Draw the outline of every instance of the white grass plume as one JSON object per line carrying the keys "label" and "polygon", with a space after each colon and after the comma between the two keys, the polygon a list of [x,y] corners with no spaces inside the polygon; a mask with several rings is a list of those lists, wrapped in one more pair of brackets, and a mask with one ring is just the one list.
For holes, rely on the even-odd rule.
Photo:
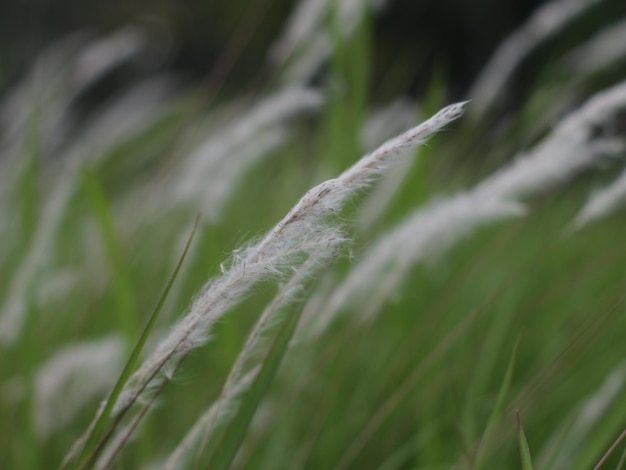
{"label": "white grass plume", "polygon": [[334,292],[323,307],[315,307],[320,313],[316,315],[306,314],[312,319],[313,333],[320,334],[331,324],[335,315],[349,302],[358,302],[359,320],[370,320],[378,311],[382,303],[402,282],[410,268],[419,261],[445,250],[481,225],[503,218],[522,215],[525,211],[521,205],[511,202],[476,198],[470,193],[463,193],[432,204],[423,209],[419,209],[397,226],[380,237]]}
{"label": "white grass plume", "polygon": [[281,68],[281,75],[280,79],[282,84],[308,83],[323,66],[331,56],[333,48],[331,39],[324,32],[318,31],[306,44],[302,46],[297,56],[288,62],[285,66]]}
{"label": "white grass plume", "polygon": [[51,45],[38,56],[25,78],[9,91],[0,104],[0,128],[2,132],[0,144],[3,158],[0,163],[4,165],[4,160],[17,157],[17,152],[27,134],[29,121],[36,115],[40,133],[45,141],[54,129],[73,95],[70,85],[71,75],[68,65],[79,50],[82,43],[86,38],[84,33],[78,33]]}
{"label": "white grass plume", "polygon": [[363,16],[371,11],[376,12],[382,9],[386,4],[388,0],[300,0],[291,14],[281,35],[270,48],[269,60],[284,70],[282,79],[287,83],[306,83],[313,75],[331,56],[333,49],[333,42],[324,23],[325,15],[330,11],[337,13],[338,30],[346,37],[350,37]]}
{"label": "white grass plume", "polygon": [[63,159],[74,163],[88,158],[92,161],[98,161],[102,159],[110,145],[123,140],[129,136],[147,127],[150,123],[155,122],[169,110],[172,104],[172,96],[179,82],[178,78],[162,74],[128,87],[106,102],[83,127],[78,135],[73,136],[71,145],[63,151]]}
{"label": "white grass plume", "polygon": [[626,58],[626,19],[606,27],[586,42],[567,55],[563,60],[563,67],[569,74],[582,75],[589,75],[623,62]]}
{"label": "white grass plume", "polygon": [[291,305],[305,289],[307,281],[313,277],[323,267],[316,258],[310,258],[296,271],[288,282],[282,287],[274,298],[267,306],[262,313],[248,337],[228,377],[224,387],[225,391],[228,393],[232,385],[240,381],[244,374],[245,369],[249,368],[253,355],[261,348],[266,331],[272,328],[276,323],[281,321],[287,307]]}
{"label": "white grass plume", "polygon": [[496,173],[482,182],[476,190],[490,197],[505,198],[514,198],[526,195],[559,181],[565,180],[577,172],[593,163],[597,159],[598,154],[619,152],[623,147],[623,139],[608,137],[594,138],[594,132],[608,127],[620,111],[626,108],[626,80],[591,97],[582,107],[566,116],[547,137],[528,153],[520,155],[512,165]]}
{"label": "white grass plume", "polygon": [[469,94],[473,99],[472,114],[479,115],[493,107],[496,101],[501,97],[505,87],[513,74],[516,68],[529,53],[545,40],[555,34],[571,21],[602,0],[554,0],[539,7],[522,26],[501,43],[475,82]]}
{"label": "white grass plume", "polygon": [[606,375],[603,381],[596,390],[586,397],[584,401],[572,415],[563,420],[560,431],[553,434],[543,448],[541,452],[537,457],[537,468],[545,468],[549,465],[553,468],[571,468],[584,445],[590,439],[592,431],[596,429],[615,409],[624,393],[624,388],[626,384],[626,363],[622,362]]}
{"label": "white grass plume", "polygon": [[253,285],[263,279],[282,276],[308,256],[322,261],[336,257],[336,244],[346,239],[340,229],[325,222],[328,217],[340,211],[344,203],[348,198],[369,185],[405,149],[417,145],[461,115],[466,103],[457,103],[443,109],[424,123],[387,142],[357,162],[338,177],[324,182],[308,191],[280,222],[264,237],[258,242],[235,252],[229,265],[223,267],[223,275],[207,283],[189,309],[189,313],[174,326],[171,332],[130,379],[115,406],[115,413],[129,405],[141,391],[166,365],[178,360],[191,350],[206,342],[212,326],[230,309],[242,300]]}
{"label": "white grass plume", "polygon": [[203,447],[209,441],[214,432],[236,409],[236,402],[241,393],[245,391],[256,376],[262,365],[252,365],[252,357],[256,354],[263,342],[265,332],[277,322],[290,304],[304,289],[306,280],[312,277],[319,266],[315,260],[309,259],[292,277],[264,310],[247,339],[225,382],[219,397],[200,418],[168,458],[164,467],[169,470],[180,468],[185,468],[186,463],[193,457],[193,452],[200,445],[201,439]]}
{"label": "white grass plume", "polygon": [[[70,125],[74,119],[72,106],[78,96],[113,69],[148,51],[148,38],[146,33],[137,27],[127,27],[101,38],[91,39],[90,35],[84,32],[79,32],[49,46],[36,60],[27,77],[16,86],[0,104],[0,147],[3,156],[0,160],[0,169],[4,170],[3,166],[8,161],[17,157],[19,149],[27,137],[31,120],[36,121],[39,135],[46,155],[59,152],[61,143],[65,143],[69,136],[73,143],[76,137],[75,132],[69,135]],[[135,111],[131,105],[130,111]]]}
{"label": "white grass plume", "polygon": [[523,214],[522,206],[516,200],[561,182],[594,163],[599,155],[623,150],[625,144],[613,138],[593,139],[593,131],[607,125],[621,109],[626,108],[626,81],[589,99],[586,104],[562,120],[552,133],[532,150],[522,155],[512,164],[487,178],[472,190],[432,204],[416,212],[379,239],[368,251],[364,257],[350,272],[347,278],[337,289],[314,323],[314,331],[320,333],[331,323],[333,317],[347,302],[359,299],[368,306],[362,319],[369,319],[376,314],[381,304],[399,284],[413,265],[435,251],[440,251],[450,246],[476,227],[494,219]]}
{"label": "white grass plume", "polygon": [[211,425],[218,428],[231,413],[233,404],[238,398],[252,383],[261,367],[257,367],[252,369],[243,376],[229,389],[229,393],[221,397],[206,410],[187,433],[183,439],[167,458],[165,462],[158,467],[167,470],[175,470],[189,468],[189,463],[195,456],[194,452],[197,450],[203,438],[203,433],[207,426]]}
{"label": "white grass plume", "polygon": [[[214,132],[197,146],[186,158],[182,166],[168,183],[170,188],[163,192],[164,198],[160,205],[152,206],[152,217],[161,217],[163,206],[180,205],[189,205],[202,208],[203,220],[208,226],[218,222],[223,213],[224,205],[232,191],[237,187],[237,182],[251,166],[285,143],[288,138],[288,123],[298,116],[317,111],[324,102],[323,94],[312,88],[292,87],[277,92],[250,106],[246,104],[248,110],[243,118],[236,122],[220,122]],[[169,298],[178,300],[183,283],[176,283]],[[187,242],[188,234],[182,233],[177,244],[181,249],[173,251],[179,253]],[[200,244],[193,244],[188,255],[192,259]],[[127,216],[130,221],[137,215],[134,206]],[[144,197],[139,196],[134,199],[153,200],[152,192]],[[178,256],[172,258],[172,266],[177,265]],[[184,265],[181,273],[184,277],[188,265]],[[238,109],[242,105],[232,105]],[[202,227],[199,231],[201,237]]]}
{"label": "white grass plume", "polygon": [[282,63],[293,53],[295,49],[309,41],[314,32],[319,29],[327,6],[328,0],[300,0],[297,4],[289,18],[287,25],[279,38],[271,48],[270,55],[273,60]]}
{"label": "white grass plume", "polygon": [[108,388],[114,384],[115,378],[122,365],[124,346],[122,339],[116,335],[91,341],[70,345],[57,352],[40,367],[36,374],[35,381],[35,428],[40,437],[45,438],[64,426],[87,404]]}
{"label": "white grass plume", "polygon": [[23,325],[26,308],[26,298],[28,291],[34,284],[43,267],[48,263],[53,244],[60,229],[64,214],[81,184],[73,168],[89,157],[94,162],[102,157],[109,146],[142,129],[158,115],[165,105],[163,101],[170,88],[171,81],[158,78],[133,88],[120,99],[113,102],[76,138],[76,142],[64,153],[65,162],[69,167],[57,179],[46,198],[40,221],[25,257],[20,263],[11,279],[8,293],[0,307],[0,346],[11,344],[18,338]]}
{"label": "white grass plume", "polygon": [[581,209],[572,223],[572,228],[578,229],[593,221],[608,215],[617,210],[626,202],[626,171],[623,171],[621,175],[612,183],[606,187],[592,194],[588,199],[582,209]]}
{"label": "white grass plume", "polygon": [[64,213],[74,192],[74,185],[59,181],[45,203],[39,226],[35,233],[28,251],[9,282],[9,287],[4,301],[0,306],[0,347],[12,344],[19,336],[25,319],[26,309],[26,302],[29,289],[34,285],[43,266],[47,263],[54,239],[58,231]]}
{"label": "white grass plume", "polygon": [[154,38],[149,37],[149,33],[136,25],[124,27],[100,38],[96,38],[83,47],[72,63],[72,82],[76,94],[84,91],[85,87],[89,86],[100,79],[107,73],[124,63],[134,59],[138,59],[141,55],[147,53],[151,42]]}
{"label": "white grass plume", "polygon": [[361,17],[370,8],[378,10],[385,6],[388,0],[300,0],[292,12],[282,33],[272,46],[270,52],[270,58],[274,61],[282,64],[292,55],[309,44],[321,34],[327,37],[324,22],[325,16],[329,10],[335,8],[337,13],[341,31],[345,36],[350,36]]}
{"label": "white grass plume", "polygon": [[[188,203],[201,204],[205,214],[212,222],[219,216],[221,203],[228,195],[238,177],[256,161],[285,140],[284,129],[290,119],[302,114],[315,111],[321,107],[324,101],[322,94],[312,89],[294,87],[276,93],[262,100],[249,109],[244,118],[220,129],[199,145],[186,159],[182,167],[171,184],[172,188],[167,193],[169,203]],[[258,138],[261,145],[257,147]]]}
{"label": "white grass plume", "polygon": [[[405,100],[396,100],[383,108],[376,110],[369,114],[361,130],[360,137],[361,145],[365,148],[371,148],[407,127],[418,120],[418,109],[416,104]],[[361,229],[366,230],[373,226],[381,217],[404,180],[415,160],[410,158],[406,158],[388,172],[384,176],[367,196],[359,207],[358,220]]]}

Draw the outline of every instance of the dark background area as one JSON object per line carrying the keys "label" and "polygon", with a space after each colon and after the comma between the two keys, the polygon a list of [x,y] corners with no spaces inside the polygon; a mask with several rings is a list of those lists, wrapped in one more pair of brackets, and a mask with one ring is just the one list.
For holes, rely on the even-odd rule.
{"label": "dark background area", "polygon": [[[277,74],[267,56],[271,46],[280,35],[297,2],[293,0],[213,0],[201,2],[165,0],[155,1],[100,1],[81,2],[74,0],[4,0],[0,5],[0,96],[25,74],[30,64],[50,45],[77,32],[96,37],[118,30],[127,25],[139,25],[152,39],[151,47],[160,60],[146,63],[139,73],[147,77],[156,71],[171,71],[185,83],[195,83],[210,94],[225,97],[247,90],[259,91]],[[478,0],[470,2],[462,0],[388,0],[383,10],[376,15],[372,28],[371,100],[380,102],[404,92],[421,97],[432,82],[433,74],[439,74],[445,84],[449,99],[466,99],[470,87],[496,48],[540,6],[547,2],[540,0],[521,0],[505,2],[494,0]],[[552,38],[544,41],[520,62],[509,89],[510,106],[521,101],[544,69],[567,50],[582,42],[626,14],[626,2],[622,0],[602,0]],[[382,91],[381,81],[388,80],[392,69],[401,70],[394,77],[392,90]],[[121,83],[129,80],[122,74]]]}
{"label": "dark background area", "polygon": [[[0,64],[1,68],[0,91],[18,78],[43,48],[73,32],[87,30],[95,34],[104,34],[129,23],[142,25],[173,47],[168,66],[198,81],[210,76],[227,75],[229,86],[238,87],[262,71],[268,47],[280,32],[293,7],[294,0],[214,0],[199,2],[172,0],[95,1],[59,0],[3,0],[0,4]],[[376,57],[382,68],[391,55],[402,54],[413,57],[426,69],[438,64],[445,66],[451,86],[463,89],[478,72],[498,43],[527,17],[542,2],[538,0],[521,0],[506,2],[498,0],[478,0],[470,2],[463,0],[391,0],[378,16],[374,28]],[[414,77],[413,86],[419,86],[419,77]]]}

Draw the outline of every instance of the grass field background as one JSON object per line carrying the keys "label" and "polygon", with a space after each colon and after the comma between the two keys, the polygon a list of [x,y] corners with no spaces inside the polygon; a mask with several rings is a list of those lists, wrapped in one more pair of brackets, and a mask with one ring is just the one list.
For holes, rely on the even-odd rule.
{"label": "grass field background", "polygon": [[[422,145],[408,150],[368,187],[357,191],[328,221],[349,239],[329,255],[299,253],[276,272],[261,278],[212,326],[207,344],[190,350],[181,366],[134,404],[115,431],[120,431],[143,411],[147,412],[110,467],[115,468],[371,468],[375,469],[530,468],[520,456],[516,411],[521,419],[534,469],[592,469],[626,427],[626,267],[625,219],[616,202],[593,218],[581,210],[592,196],[617,181],[624,170],[626,91],[611,113],[595,117],[541,156],[559,163],[530,176],[538,187],[517,191],[501,201],[525,212],[481,216],[473,198],[462,199],[494,173],[530,155],[555,133],[559,125],[601,93],[625,87],[626,49],[607,50],[624,36],[624,12],[580,38],[565,19],[523,54],[507,79],[501,66],[487,90],[496,94],[492,102],[479,88],[490,79],[480,75],[465,97],[450,96],[444,63],[428,77],[426,91],[413,98],[402,93],[404,62],[373,79],[374,11],[330,9],[293,52],[274,55],[274,71],[260,88],[219,97],[166,76],[150,76],[94,105],[90,97],[117,62],[100,74],[80,76],[80,57],[96,43],[52,47],[5,97],[2,113],[3,136],[0,166],[0,346],[0,452],[8,469],[58,468],[114,386],[142,332],[150,334],[140,358],[147,358],[208,282],[228,273],[231,252],[268,232],[312,186],[336,176],[386,140],[427,119],[455,98],[470,99],[464,115]],[[377,247],[411,216],[437,213],[416,226],[346,301],[335,304],[339,291]],[[244,365],[248,380],[234,393],[224,385],[258,318],[277,295],[280,303]],[[221,395],[233,395],[197,441],[175,462],[165,463],[198,419]],[[114,415],[66,468],[108,466],[106,451],[86,460],[114,419]],[[197,218],[199,224],[154,327],[145,328],[188,242]],[[602,468],[622,468],[624,444],[614,450]],[[573,170],[568,167],[568,151],[594,154]],[[447,200],[468,201],[445,212]],[[311,273],[297,278],[312,258]],[[128,30],[111,35],[129,41]],[[296,290],[285,298],[285,286]]]}

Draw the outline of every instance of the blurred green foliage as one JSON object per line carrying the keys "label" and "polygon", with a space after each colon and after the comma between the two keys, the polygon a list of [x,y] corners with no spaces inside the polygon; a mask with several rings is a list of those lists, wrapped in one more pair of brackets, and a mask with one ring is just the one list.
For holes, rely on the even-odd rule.
{"label": "blurred green foliage", "polygon": [[[317,115],[290,119],[286,140],[241,175],[216,222],[204,216],[201,204],[171,204],[167,183],[210,129],[226,134],[230,123],[246,117],[251,102],[278,87],[281,70],[271,70],[264,55],[289,11],[291,1],[261,0],[254,2],[115,2],[86,5],[75,1],[32,6],[32,12],[41,11],[45,32],[38,38],[38,22],[24,30],[32,49],[2,53],[13,77],[43,43],[79,26],[105,30],[132,20],[164,28],[178,43],[170,66],[202,78],[154,111],[140,125],[90,149],[78,168],[62,150],[50,161],[37,113],[33,113],[1,205],[3,245],[0,251],[0,305],[4,305],[44,230],[56,196],[66,194],[38,264],[27,279],[23,293],[27,315],[19,340],[4,348],[0,372],[0,455],[6,456],[8,468],[54,468],[93,419],[99,400],[92,398],[74,419],[47,437],[37,434],[37,369],[64,346],[118,332],[130,340],[137,338],[178,258],[198,211],[201,228],[155,329],[165,332],[207,280],[220,274],[220,265],[240,244],[271,228],[312,184],[342,171],[365,151],[359,135],[374,105],[411,90],[425,114],[432,113],[453,96],[461,95],[507,29],[525,19],[534,3],[470,2],[396,2],[379,18],[364,17],[350,38],[338,32],[332,12],[325,21],[334,45],[326,68],[313,79],[328,100]],[[608,183],[625,164],[617,157],[565,184],[528,199],[528,216],[483,227],[449,251],[415,267],[369,325],[357,322],[362,312],[346,307],[337,321],[319,339],[297,343],[286,352],[297,314],[277,329],[265,368],[227,429],[214,458],[226,467],[270,469],[329,468],[531,468],[520,462],[515,412],[519,409],[528,443],[522,441],[523,462],[529,450],[536,468],[586,469],[594,465],[626,425],[626,373],[624,369],[625,298],[623,212],[572,233],[565,231],[589,192]],[[512,104],[501,113],[453,125],[418,152],[418,163],[408,166],[383,215],[370,230],[359,230],[357,209],[368,195],[353,200],[343,216],[353,237],[352,256],[324,272],[311,291],[336,284],[386,229],[428,202],[469,187],[550,132],[555,121],[594,92],[624,76],[624,65],[581,81],[557,60],[598,27],[609,12],[619,12],[618,3],[607,2],[609,10],[602,9],[528,58],[514,79]],[[265,281],[215,328],[209,345],[192,353],[120,457],[117,468],[137,468],[164,459],[217,396],[253,324],[278,287]],[[65,292],[53,283],[65,273],[75,276]],[[227,92],[215,98],[206,88],[221,83]],[[85,129],[80,121],[69,138],[70,144]],[[7,13],[26,6],[8,2],[3,7]],[[606,465],[617,464],[619,452]]]}

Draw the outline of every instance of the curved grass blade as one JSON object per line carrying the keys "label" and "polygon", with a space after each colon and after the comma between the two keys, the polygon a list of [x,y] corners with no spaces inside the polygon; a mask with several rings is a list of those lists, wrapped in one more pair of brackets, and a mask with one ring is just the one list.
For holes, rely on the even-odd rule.
{"label": "curved grass blade", "polygon": [[520,415],[518,410],[516,410],[516,417],[518,432],[519,445],[520,449],[520,453],[522,464],[522,470],[532,470],[533,468],[532,461],[528,444],[523,428],[521,421]]}
{"label": "curved grass blade", "polygon": [[226,470],[231,464],[246,435],[249,426],[258,406],[269,387],[274,376],[277,371],[288,348],[302,312],[301,306],[292,315],[287,318],[280,329],[264,362],[261,369],[241,403],[239,410],[228,426],[213,452],[209,457],[207,464],[205,468],[213,470]]}
{"label": "curved grass blade", "polygon": [[[113,407],[132,371],[137,362],[145,344],[167,299],[169,293],[178,275],[189,249],[197,228],[199,220],[199,215],[195,220],[193,228],[182,254],[178,262],[147,323],[134,347],[126,364],[114,388],[92,430],[89,435],[87,442],[84,446],[78,460],[77,468],[87,468],[95,459],[100,449],[102,449],[106,442],[100,442],[96,445],[109,418]],[[105,437],[111,436],[113,430],[110,430]]]}
{"label": "curved grass blade", "polygon": [[95,173],[84,165],[80,171],[81,180],[99,227],[104,244],[106,258],[111,274],[112,285],[116,308],[115,309],[118,327],[122,329],[127,347],[129,352],[133,341],[139,330],[135,320],[138,316],[137,309],[129,274],[124,261],[124,257],[111,212],[110,205],[103,188]]}
{"label": "curved grass blade", "polygon": [[510,358],[507,367],[502,383],[500,387],[495,405],[488,420],[477,454],[476,463],[476,468],[480,468],[486,453],[488,453],[492,438],[496,425],[502,414],[508,394],[513,375],[517,352],[521,337],[521,333],[517,338]]}

